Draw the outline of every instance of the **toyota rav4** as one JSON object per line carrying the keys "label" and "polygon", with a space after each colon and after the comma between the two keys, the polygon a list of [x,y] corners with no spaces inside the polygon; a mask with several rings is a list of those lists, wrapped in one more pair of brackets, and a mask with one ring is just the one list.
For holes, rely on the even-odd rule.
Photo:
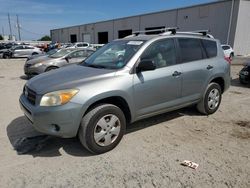
{"label": "toyota rav4", "polygon": [[[230,64],[225,60],[220,42],[205,32],[178,32],[174,29],[166,29],[158,35],[147,35],[142,32],[137,32],[130,36],[110,42],[91,55],[84,62],[42,74],[29,80],[25,85],[20,100],[20,106],[26,116],[37,130],[46,134],[67,138],[78,136],[83,146],[90,151],[97,154],[103,153],[113,149],[120,141],[125,133],[127,124],[152,116],[196,104],[198,110],[203,114],[209,115],[217,111],[221,102],[222,95],[230,86]],[[120,56],[115,55],[122,51]]]}

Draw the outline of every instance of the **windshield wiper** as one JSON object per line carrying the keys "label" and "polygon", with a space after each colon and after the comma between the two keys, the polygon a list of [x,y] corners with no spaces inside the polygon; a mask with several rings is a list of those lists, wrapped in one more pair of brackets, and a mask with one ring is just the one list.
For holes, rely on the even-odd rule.
{"label": "windshield wiper", "polygon": [[96,68],[100,68],[105,69],[106,67],[102,65],[93,64],[89,64],[85,63],[82,65],[89,67]]}

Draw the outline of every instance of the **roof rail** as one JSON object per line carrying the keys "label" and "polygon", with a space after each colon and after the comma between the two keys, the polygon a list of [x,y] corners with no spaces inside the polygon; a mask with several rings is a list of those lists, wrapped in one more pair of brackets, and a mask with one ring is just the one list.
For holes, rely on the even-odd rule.
{"label": "roof rail", "polygon": [[136,36],[140,34],[146,34],[152,32],[161,32],[159,33],[171,32],[171,34],[176,34],[176,29],[177,31],[178,27],[170,27],[166,28],[156,29],[149,30],[137,31],[133,32],[133,35]]}
{"label": "roof rail", "polygon": [[205,36],[209,38],[215,38],[210,34],[207,33],[211,31],[209,30],[197,30],[195,31],[191,31],[177,32],[180,34],[185,34],[196,35],[200,35]]}

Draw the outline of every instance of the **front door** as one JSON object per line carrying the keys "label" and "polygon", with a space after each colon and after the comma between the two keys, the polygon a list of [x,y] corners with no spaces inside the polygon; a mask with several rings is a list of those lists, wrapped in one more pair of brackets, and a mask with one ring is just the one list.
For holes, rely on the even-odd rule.
{"label": "front door", "polygon": [[180,66],[176,62],[176,56],[175,43],[173,39],[165,39],[163,40],[157,41],[152,44],[145,50],[141,56],[139,61],[144,59],[151,60],[155,63],[157,68],[154,70],[141,72],[134,74],[134,99],[136,111],[136,118],[139,118],[162,111],[179,104],[179,100],[181,96],[181,71]]}

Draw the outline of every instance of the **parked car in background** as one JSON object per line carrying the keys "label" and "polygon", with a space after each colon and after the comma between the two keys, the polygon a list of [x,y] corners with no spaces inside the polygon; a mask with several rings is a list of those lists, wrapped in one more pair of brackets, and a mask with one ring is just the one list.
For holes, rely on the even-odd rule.
{"label": "parked car in background", "polygon": [[55,49],[53,49],[47,52],[44,52],[40,54],[30,55],[32,56],[27,57],[27,61],[33,59],[38,58],[43,56],[47,56],[51,55],[55,53],[59,50],[61,49],[57,48]]}
{"label": "parked car in background", "polygon": [[79,42],[75,43],[71,46],[67,47],[70,48],[93,48],[92,45],[86,42]]}
{"label": "parked car in background", "polygon": [[234,55],[234,51],[230,45],[226,45],[225,44],[221,45],[221,46],[224,52],[225,57],[230,59],[231,61],[233,59]]}
{"label": "parked car in background", "polygon": [[71,43],[62,43],[61,46],[61,48],[68,48],[74,45]]}
{"label": "parked car in background", "polygon": [[[77,136],[84,147],[95,154],[103,153],[111,150],[118,145],[126,131],[126,125],[133,122],[155,115],[185,107],[194,104],[200,112],[207,115],[215,113],[220,106],[222,95],[230,86],[230,65],[225,59],[219,40],[211,38],[205,33],[179,33],[173,29],[159,35],[135,35],[111,42],[102,47],[80,64],[49,72],[32,79],[27,82],[20,97],[20,106],[26,116],[37,130],[46,134],[68,138]],[[123,58],[115,58],[118,52],[123,54]],[[107,51],[113,55],[106,55]]]}
{"label": "parked car in background", "polygon": [[4,52],[3,54],[3,58],[12,58],[23,57],[27,57],[31,55],[35,55],[44,53],[42,51],[42,50],[36,47],[25,45],[18,45],[16,46],[15,46],[10,49],[9,50]]}
{"label": "parked car in background", "polygon": [[249,62],[247,63],[246,63],[244,67],[243,67],[239,73],[239,77],[240,83],[245,84],[246,84],[250,83],[250,62]]}
{"label": "parked car in background", "polygon": [[10,49],[15,46],[17,46],[17,43],[11,42],[9,43],[1,44],[0,51],[0,58],[4,58],[5,54],[4,56],[4,53],[9,54],[8,50],[9,52],[9,48]]}
{"label": "parked car in background", "polygon": [[68,65],[81,62],[87,57],[93,53],[95,51],[88,49],[66,49],[68,48],[59,50],[51,55],[38,57],[38,58],[27,60],[24,66],[24,73],[28,76],[32,76],[55,69]]}

